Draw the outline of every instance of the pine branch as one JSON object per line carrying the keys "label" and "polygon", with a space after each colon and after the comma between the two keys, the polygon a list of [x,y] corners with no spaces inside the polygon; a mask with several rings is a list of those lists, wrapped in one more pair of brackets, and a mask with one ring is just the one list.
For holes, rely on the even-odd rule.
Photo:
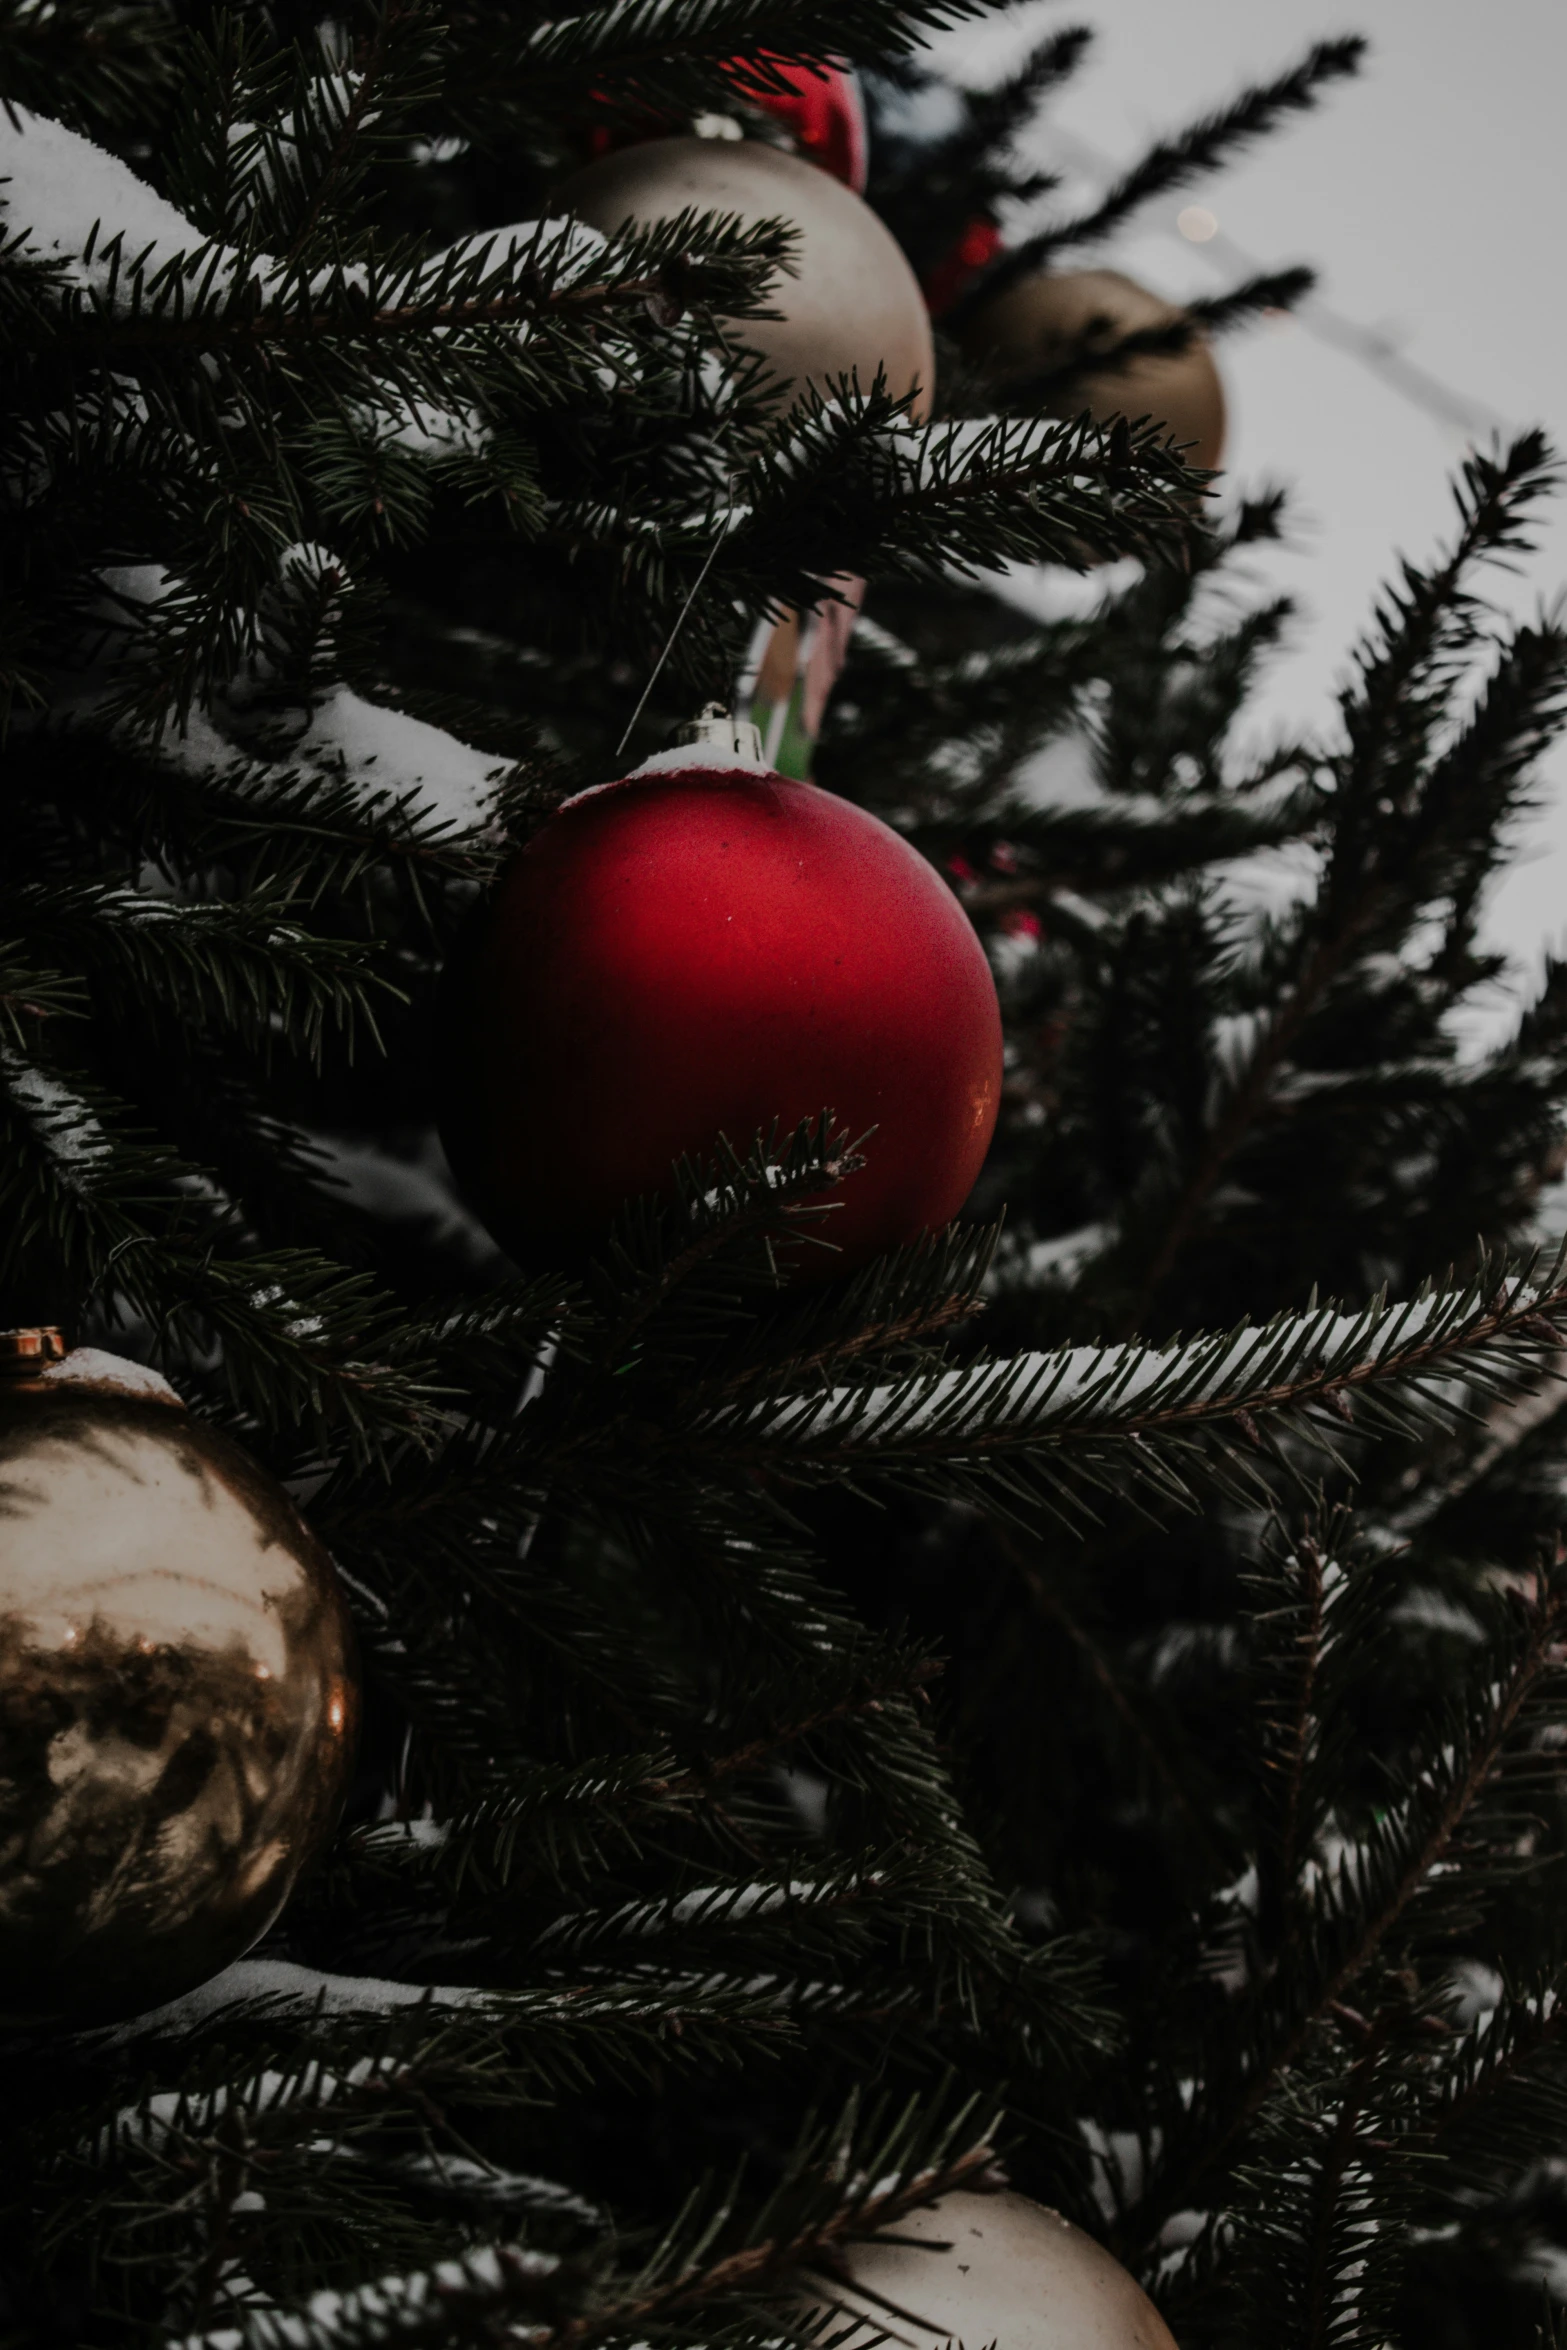
{"label": "pine branch", "polygon": [[842,1697],[791,1720],[773,1723],[732,1750],[685,1764],[671,1751],[594,1759],[581,1765],[534,1769],[523,1782],[504,1782],[451,1822],[394,1823],[362,1831],[349,1844],[354,1865],[404,1876],[437,1876],[460,1891],[470,1883],[489,1893],[544,1872],[557,1884],[589,1867],[601,1870],[610,1837],[634,1849],[655,1823],[710,1808],[726,1785],[840,1725],[882,1710],[893,1697],[911,1697],[935,1678],[940,1668],[927,1659],[870,1659]]}
{"label": "pine branch", "polygon": [[1489,840],[1540,747],[1560,725],[1567,674],[1567,636],[1555,630],[1519,632],[1498,665],[1480,706],[1453,745],[1428,766],[1432,730],[1447,710],[1452,663],[1473,645],[1473,617],[1465,578],[1476,561],[1498,559],[1521,543],[1529,511],[1551,481],[1549,451],[1541,435],[1529,433],[1497,461],[1476,457],[1466,462],[1459,492],[1461,531],[1452,553],[1429,575],[1406,566],[1404,588],[1389,599],[1378,635],[1361,656],[1359,685],[1343,704],[1347,748],[1336,763],[1334,829],[1321,891],[1293,939],[1293,968],[1282,972],[1264,1027],[1170,1204],[1126,1322],[1134,1328],[1192,1239],[1214,1190],[1267,1111],[1282,1073],[1313,1016],[1356,958],[1369,950],[1378,928],[1449,884],[1453,862],[1473,847],[1477,829]]}
{"label": "pine branch", "polygon": [[[648,1347],[672,1367],[687,1359],[689,1348],[740,1288],[777,1287],[777,1250],[792,1239],[810,1240],[814,1226],[831,1217],[831,1191],[862,1164],[857,1145],[825,1109],[787,1137],[758,1137],[744,1160],[727,1140],[713,1164],[682,1160],[674,1169],[674,1199],[640,1199],[621,1211],[592,1285],[605,1302],[607,1326],[599,1352],[603,1370],[619,1378]],[[669,1308],[679,1309],[671,1326]]]}
{"label": "pine branch", "polygon": [[1242,2204],[1236,2227],[1229,2298],[1243,2306],[1247,2325],[1291,2350],[1380,2350],[1394,2317],[1404,2268],[1409,2196],[1407,2176],[1386,2158],[1405,2133],[1407,2094],[1419,2061],[1410,2059],[1422,2018],[1390,2010],[1353,2029],[1354,2061],[1321,2066],[1278,2099],[1259,2157],[1240,2177]]}
{"label": "pine branch", "polygon": [[399,992],[371,965],[371,951],[357,941],[326,939],[300,926],[287,897],[253,898],[243,904],[185,904],[107,885],[0,887],[0,923],[37,942],[44,955],[67,960],[101,989],[133,988],[140,998],[199,1027],[230,1034],[269,1052],[284,1035],[303,1058],[318,1065],[329,1028],[349,1046],[361,1027],[378,1046],[374,999]]}
{"label": "pine branch", "polygon": [[0,946],[0,1050],[25,1060],[36,1045],[35,1022],[83,1019],[88,1009],[83,983],[78,975],[40,968],[27,956],[23,941],[7,939]]}
{"label": "pine branch", "polygon": [[1311,291],[1316,277],[1310,269],[1292,268],[1250,278],[1224,295],[1194,300],[1165,322],[1137,329],[1108,341],[1099,337],[1110,321],[1093,322],[1077,346],[1058,362],[1020,376],[1004,367],[994,399],[1010,413],[1068,412],[1081,394],[1127,375],[1144,359],[1179,356],[1203,335],[1221,334],[1261,313],[1291,309]]}
{"label": "pine branch", "polygon": [[1421,2135],[1421,2152],[1435,2157],[1440,2167],[1427,2176],[1429,2189],[1448,2204],[1486,2196],[1516,2181],[1532,2160],[1543,2159],[1559,2144],[1562,2118],[1567,2109],[1567,2013],[1556,1999],[1551,1973],[1516,1993],[1504,1991],[1498,2004],[1468,2030],[1454,2036],[1451,2055],[1442,2068],[1439,2097]]}
{"label": "pine branch", "polygon": [[1219,335],[1257,316],[1292,311],[1314,291],[1318,273],[1309,267],[1294,265],[1276,271],[1257,274],[1220,295],[1193,298],[1184,305],[1188,316],[1210,334]]}
{"label": "pine branch", "polygon": [[[1463,1846],[1490,1804],[1500,1805],[1493,1829],[1494,1868],[1515,1867],[1519,1824],[1508,1788],[1540,1774],[1540,1757],[1531,1751],[1531,1726],[1559,1706],[1563,1632],[1567,1629],[1567,1586],[1551,1575],[1515,1611],[1508,1639],[1489,1647],[1462,1698],[1435,1723],[1419,1769],[1405,1784],[1398,1804],[1369,1828],[1358,1851],[1323,1890],[1320,1922],[1308,1937],[1297,1923],[1289,1952],[1298,1972],[1289,1996],[1253,2010],[1261,2032],[1216,2095],[1212,2091],[1169,2159],[1166,2175],[1139,2204],[1127,2227],[1128,2240],[1151,2241],[1173,2206],[1170,2197],[1207,2196],[1243,2155],[1247,2131],[1278,2100],[1277,2123],[1287,2127],[1291,2075],[1323,2033],[1341,2019],[1356,2032],[1354,2002],[1363,1983],[1379,1990],[1378,1977],[1409,1946],[1442,1941],[1456,1897],[1466,1916],[1489,1865],[1478,1845]],[[1407,1988],[1393,1981],[1393,2004],[1407,2004]]]}
{"label": "pine branch", "polygon": [[826,1379],[873,1363],[882,1372],[934,1363],[940,1336],[982,1309],[985,1286],[1001,1228],[959,1224],[878,1258],[855,1274],[830,1299],[818,1293],[772,1314],[764,1325],[731,1342],[705,1366],[707,1378],[736,1396],[763,1385],[773,1393],[809,1379]]}
{"label": "pine branch", "polygon": [[1007,1529],[997,1526],[993,1538],[1014,1569],[1039,1615],[1066,1635],[1081,1656],[1089,1675],[1166,1795],[1198,1849],[1218,1871],[1220,1856],[1211,1825],[1200,1811],[1166,1743],[1155,1731],[1145,1707],[1136,1703],[1102,1647],[1066,1601],[1057,1578],[1022,1551]]}
{"label": "pine branch", "polygon": [[[1234,1439],[1254,1453],[1267,1423],[1277,1443],[1287,1431],[1333,1451],[1332,1429],[1354,1397],[1364,1427],[1406,1430],[1456,1421],[1469,1409],[1449,1382],[1462,1379],[1480,1393],[1501,1392],[1536,1377],[1567,1314],[1567,1271],[1558,1263],[1541,1280],[1487,1266],[1472,1284],[1454,1285],[1398,1307],[1378,1301],[1359,1315],[1340,1315],[1330,1307],[1174,1347],[1087,1347],[918,1375],[892,1386],[846,1388],[684,1420],[680,1442],[694,1444],[710,1473],[743,1471],[803,1483],[826,1479],[911,1480],[1004,1507],[1081,1509],[1089,1492],[1140,1489],[1165,1501],[1190,1502],[1198,1466],[1239,1492],[1256,1492],[1259,1474]],[[1197,1437],[1229,1427],[1219,1453],[1198,1455]]]}
{"label": "pine branch", "polygon": [[[484,2248],[434,2271],[386,2279],[353,2293],[315,2296],[308,2307],[275,2313],[236,2310],[237,2324],[225,2339],[252,2350],[367,2350],[395,2324],[398,2340],[429,2345],[480,2338],[499,2323],[527,2321],[542,2350],[589,2350],[596,2343],[635,2339],[649,2327],[676,2338],[702,2312],[704,2330],[762,2312],[792,2272],[831,2255],[840,2243],[888,2227],[920,2204],[986,2176],[994,2157],[967,2111],[935,2128],[909,2108],[881,2128],[874,2168],[847,2127],[829,2185],[807,2189],[805,2158],[748,2227],[736,2227],[732,2189],[692,2203],[640,2268],[606,2277],[579,2314],[551,2319],[547,2311],[556,2263],[507,2245]],[[217,2350],[213,2335],[187,2337],[178,2350]]]}
{"label": "pine branch", "polygon": [[1290,114],[1313,108],[1326,85],[1357,73],[1367,48],[1363,39],[1352,37],[1315,43],[1300,63],[1273,81],[1249,89],[1227,107],[1202,118],[1177,135],[1160,140],[1086,213],[1033,235],[1001,255],[971,281],[947,315],[946,323],[956,330],[984,304],[1066,249],[1103,239],[1154,197],[1167,194],[1215,168]]}
{"label": "pine branch", "polygon": [[787,546],[809,510],[832,518],[813,545],[800,546],[802,602],[820,596],[811,572],[896,570],[920,578],[940,559],[967,572],[1009,559],[1053,560],[1081,569],[1089,552],[1173,551],[1192,532],[1191,477],[1156,428],[1131,433],[1123,424],[1000,419],[899,429],[892,402],[846,383],[794,416],[788,442],[753,468],[745,485],[752,509],[726,544],[720,566],[736,573],[763,534]]}
{"label": "pine branch", "polygon": [[932,173],[971,170],[985,159],[988,152],[1021,132],[1036,115],[1042,100],[1075,73],[1087,56],[1095,36],[1091,27],[1069,26],[1055,30],[1033,47],[1016,68],[982,89],[961,91],[964,119],[960,128],[938,143],[927,157],[926,168]]}
{"label": "pine branch", "polygon": [[766,92],[784,86],[768,68],[769,55],[824,66],[838,59],[869,62],[917,48],[924,35],[980,13],[985,0],[804,0],[648,0],[623,0],[540,23],[519,48],[518,66],[540,80],[586,86],[590,81],[646,88],[659,69],[687,59],[734,65],[740,86]]}
{"label": "pine branch", "polygon": [[162,115],[175,87],[181,45],[176,10],[164,0],[124,0],[119,6],[99,0],[56,0],[41,8],[35,0],[4,0],[0,8],[0,90],[5,104],[47,108],[89,135],[116,143]]}
{"label": "pine branch", "polygon": [[136,1313],[172,1347],[200,1355],[216,1338],[223,1346],[224,1377],[234,1398],[268,1425],[308,1427],[321,1439],[338,1429],[354,1450],[376,1453],[392,1436],[430,1430],[434,1408],[419,1365],[396,1366],[376,1358],[398,1316],[369,1280],[306,1250],[239,1250],[235,1216],[197,1171],[139,1136],[120,1105],[96,1086],[42,1064],[13,1062],[0,1068],[0,1196],[9,1224],[0,1273],[15,1288],[45,1260],[61,1267],[81,1295],[102,1291],[109,1309]]}
{"label": "pine branch", "polygon": [[[352,73],[340,78],[299,74],[283,137],[265,143],[273,198],[265,231],[280,245],[283,270],[294,269],[321,242],[339,245],[346,205],[380,148],[390,147],[407,118],[433,97],[440,87],[436,38],[440,19],[434,8],[395,0],[375,10],[367,35],[356,44]],[[297,216],[290,225],[282,219],[285,189]],[[320,151],[312,187],[307,163],[312,145]],[[290,229],[285,242],[278,230]]]}

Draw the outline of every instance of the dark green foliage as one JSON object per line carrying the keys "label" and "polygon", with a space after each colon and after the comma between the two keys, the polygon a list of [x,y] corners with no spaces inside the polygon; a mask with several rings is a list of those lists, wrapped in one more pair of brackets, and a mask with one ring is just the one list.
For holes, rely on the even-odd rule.
{"label": "dark green foliage", "polygon": [[1289,113],[1314,104],[1323,85],[1357,71],[1366,44],[1354,38],[1317,42],[1300,62],[1271,84],[1246,89],[1234,102],[1156,144],[1088,212],[1038,232],[996,258],[954,304],[953,323],[988,297],[1062,252],[1099,242],[1154,196],[1171,192],[1235,153]]}
{"label": "dark green foliage", "polygon": [[[1234,569],[1282,523],[1276,494],[1212,507],[1157,429],[1050,417],[1073,373],[990,396],[953,366],[927,426],[868,383],[779,415],[744,354],[745,319],[787,294],[788,230],[693,218],[603,246],[548,222],[547,190],[591,137],[725,111],[766,137],[778,59],[874,65],[875,199],[922,272],[1010,198],[1050,191],[1011,144],[1085,48],[1072,27],[921,132],[918,37],[969,0],[635,0],[632,6],[0,5],[0,92],[103,147],[68,154],[102,216],[59,250],[25,213],[26,127],[0,262],[8,526],[1,552],[0,1311],[152,1360],[295,1487],[342,1568],[364,1659],[368,1722],[358,1782],[331,1853],[252,1961],[181,2003],[105,2033],[8,2033],[0,2166],[0,2340],[21,2349],[170,2342],[296,2350],[492,2341],[745,2350],[809,2331],[781,2295],[934,2193],[1007,2175],[1098,2231],[1165,2302],[1185,2350],[1524,2350],[1561,2332],[1538,2287],[1567,2238],[1561,1496],[1567,1268],[1557,1253],[1567,982],[1556,964],[1501,1044],[1463,1050],[1457,1022],[1494,978],[1479,903],[1563,712],[1567,640],[1550,617],[1507,629],[1485,609],[1482,566],[1522,552],[1554,462],[1538,435],[1467,461],[1453,547],[1389,588],[1322,739],[1239,753],[1245,707],[1289,610],[1236,597]],[[636,750],[730,680],[756,621],[853,570],[872,582],[817,774],[882,813],[949,874],[995,959],[1009,1032],[1004,1117],[969,1223],[834,1281],[833,1193],[876,1142],[820,1118],[674,1170],[669,1196],[631,1203],[578,1276],[524,1280],[455,1199],[432,1138],[434,989],[477,895],[565,794],[607,776],[655,660],[668,653]],[[986,282],[1093,240],[1354,68],[1346,39],[1155,149],[1092,215],[1051,227]],[[996,591],[999,564],[1143,558],[1087,617],[1031,620]],[[1306,290],[1295,270],[1204,306],[1216,326]],[[153,236],[130,171],[180,214]]]}

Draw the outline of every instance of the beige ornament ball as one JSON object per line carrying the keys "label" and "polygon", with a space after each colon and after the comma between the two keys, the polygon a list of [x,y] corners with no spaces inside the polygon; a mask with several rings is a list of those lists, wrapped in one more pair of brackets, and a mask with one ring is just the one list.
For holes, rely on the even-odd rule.
{"label": "beige ornament ball", "polygon": [[1127,2272],[1095,2240],[1054,2212],[1013,2191],[992,2194],[955,2192],[897,2222],[896,2240],[848,2246],[849,2282],[833,2284],[832,2306],[851,2316],[862,2314],[871,2325],[918,2350],[943,2350],[951,2342],[971,2350],[1145,2350],[1177,2350],[1173,2338],[1154,2305]]}
{"label": "beige ornament ball", "polygon": [[[1180,309],[1115,270],[1028,274],[985,302],[957,329],[956,338],[966,358],[1003,384],[1022,381],[1115,346],[1130,334],[1169,325],[1182,316]],[[1089,363],[1053,406],[1058,414],[1076,414],[1086,407],[1097,419],[1153,417],[1182,445],[1189,464],[1214,471],[1222,465],[1226,438],[1226,406],[1223,385],[1207,337],[1198,332],[1181,352],[1146,354],[1097,377]]]}
{"label": "beige ornament ball", "polygon": [[781,318],[737,322],[736,333],[768,359],[782,391],[853,374],[867,391],[883,366],[890,389],[900,396],[918,387],[917,415],[927,414],[935,377],[930,319],[916,279],[899,246],[872,209],[837,179],[801,157],[764,143],[683,136],[645,142],[604,156],[563,182],[554,201],[604,233],[669,219],[688,209],[738,216],[745,223],[782,218],[798,232],[791,273],[779,273],[767,303]]}

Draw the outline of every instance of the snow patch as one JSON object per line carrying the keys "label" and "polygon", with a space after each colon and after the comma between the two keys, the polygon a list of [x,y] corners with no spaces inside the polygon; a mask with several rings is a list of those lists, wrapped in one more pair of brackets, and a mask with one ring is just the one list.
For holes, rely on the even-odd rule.
{"label": "snow patch", "polygon": [[1072,1282],[1093,1258],[1109,1247],[1115,1237],[1116,1227],[1112,1221],[1100,1220],[1086,1224],[1064,1234],[1029,1244],[1023,1254],[1023,1262],[1030,1280]]}
{"label": "snow patch", "polygon": [[1106,792],[1095,771],[1093,748],[1084,734],[1075,732],[1054,738],[1022,762],[1014,778],[1014,788],[1023,806],[1042,813],[1112,812],[1119,816],[1127,814],[1127,800]]}
{"label": "snow patch", "polygon": [[524,2280],[543,2282],[560,2267],[557,2257],[510,2244],[477,2248],[419,2273],[387,2275],[367,2285],[345,2289],[323,2287],[294,2311],[272,2309],[258,2314],[245,2329],[229,2327],[172,2340],[170,2350],[238,2350],[247,2340],[270,2350],[308,2350],[328,2332],[345,2341],[388,2341],[404,2335],[430,2339],[435,2325],[444,2337],[448,2329],[440,2321],[444,2303],[457,2302],[470,2320],[475,2301],[492,2300],[504,2306]]}
{"label": "snow patch", "polygon": [[368,789],[421,795],[416,811],[464,831],[480,828],[492,815],[497,784],[507,771],[507,762],[476,750],[438,727],[409,714],[369,703],[347,686],[337,686],[325,697],[306,732],[293,747],[293,756],[330,769]]}
{"label": "snow patch", "polygon": [[491,428],[475,409],[447,410],[411,398],[403,409],[384,407],[365,412],[366,420],[374,430],[378,440],[432,458],[474,454],[484,449],[491,438]]}
{"label": "snow patch", "polygon": [[169,589],[172,575],[163,567],[153,563],[129,566],[107,567],[98,575],[105,587],[118,599],[144,607],[155,605]]}
{"label": "snow patch", "polygon": [[1081,574],[1067,572],[1055,564],[1010,562],[986,574],[987,583],[999,598],[1034,621],[1047,625],[1069,620],[1098,618],[1105,606],[1135,586],[1146,569],[1141,557],[1125,556]]}
{"label": "snow patch", "polygon": [[431,266],[446,268],[455,260],[463,266],[479,262],[491,268],[524,260],[533,266],[547,268],[556,284],[571,285],[592,272],[607,249],[609,240],[602,232],[573,217],[563,215],[516,223],[504,228],[470,235],[433,256]]}
{"label": "snow patch", "polygon": [[[630,782],[652,775],[670,774],[699,769],[711,772],[729,772],[744,776],[771,775],[775,772],[763,760],[750,760],[730,749],[713,743],[697,743],[674,746],[654,754],[619,781]],[[591,788],[598,789],[616,788],[610,785]],[[585,792],[577,798],[591,796]]]}
{"label": "snow patch", "polygon": [[39,1380],[52,1386],[74,1386],[139,1395],[183,1409],[181,1398],[158,1370],[95,1348],[79,1348],[71,1350],[63,1359],[40,1370]]}
{"label": "snow patch", "polygon": [[24,232],[16,249],[23,258],[64,263],[71,283],[103,293],[110,285],[115,255],[110,248],[119,240],[122,284],[127,282],[125,264],[138,261],[149,275],[177,257],[197,253],[211,245],[191,223],[121,162],[83,135],[19,104],[0,110],[0,197],[9,212],[8,233]]}
{"label": "snow patch", "polygon": [[58,1168],[68,1172],[74,1187],[80,1187],[80,1170],[89,1167],[110,1149],[102,1126],[84,1102],[62,1082],[24,1062],[10,1052],[0,1048],[0,1067],[13,1100],[32,1118]]}
{"label": "snow patch", "polygon": [[177,2036],[242,2007],[265,2002],[273,2014],[377,2016],[423,2005],[436,2009],[504,2012],[506,1996],[475,1987],[427,1985],[329,1974],[280,1959],[255,1959],[240,1961],[176,2001],[85,2036],[93,2045],[111,2047],[146,2035]]}
{"label": "snow patch", "polygon": [[404,2155],[396,2166],[401,2175],[447,2187],[469,2198],[580,2220],[600,2230],[610,2224],[604,2209],[561,2183],[537,2175],[511,2171],[445,2151],[437,2153]]}
{"label": "snow patch", "polygon": [[1450,2014],[1455,2023],[1465,2028],[1480,2024],[1500,2006],[1506,1991],[1504,1979],[1497,1971],[1474,1958],[1462,1958],[1454,1964],[1449,1979]]}
{"label": "snow patch", "polygon": [[[1109,1423],[1124,1422],[1141,1400],[1171,1377],[1183,1378],[1182,1407],[1223,1406],[1232,1395],[1240,1403],[1270,1362],[1311,1357],[1324,1384],[1349,1370],[1460,1326],[1474,1303],[1460,1292],[1436,1293],[1370,1313],[1340,1314],[1326,1308],[1268,1326],[1250,1325],[1224,1337],[1199,1339],[1186,1346],[1145,1348],[1135,1340],[1116,1347],[1083,1346],[967,1366],[870,1388],[844,1386],[795,1398],[761,1415],[770,1438],[811,1443],[831,1434],[893,1443],[939,1428],[948,1441],[956,1441],[968,1427],[1025,1426],[1041,1429],[1068,1419],[1080,1408],[1103,1413]],[[1518,1310],[1534,1292],[1520,1281],[1499,1289],[1496,1299]],[[740,1411],[714,1417],[715,1428],[741,1424],[746,1416]]]}
{"label": "snow patch", "polygon": [[360,1850],[372,1853],[379,1858],[402,1851],[438,1852],[446,1848],[451,1838],[451,1823],[447,1820],[420,1818],[388,1823],[366,1831],[361,1840]]}

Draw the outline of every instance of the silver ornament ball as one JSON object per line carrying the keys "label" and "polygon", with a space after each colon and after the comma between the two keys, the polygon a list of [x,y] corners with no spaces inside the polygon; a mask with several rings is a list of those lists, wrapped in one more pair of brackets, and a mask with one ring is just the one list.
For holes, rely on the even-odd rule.
{"label": "silver ornament ball", "polygon": [[764,142],[680,136],[649,141],[608,154],[564,181],[553,201],[607,235],[629,225],[644,228],[690,210],[738,216],[745,225],[781,217],[798,232],[791,273],[780,273],[767,301],[781,318],[735,322],[735,335],[766,357],[782,391],[800,394],[808,383],[827,391],[832,379],[852,374],[867,392],[882,367],[890,390],[900,397],[918,388],[917,415],[928,413],[934,381],[934,353],[928,312],[917,281],[901,249],[873,210],[826,170]]}

